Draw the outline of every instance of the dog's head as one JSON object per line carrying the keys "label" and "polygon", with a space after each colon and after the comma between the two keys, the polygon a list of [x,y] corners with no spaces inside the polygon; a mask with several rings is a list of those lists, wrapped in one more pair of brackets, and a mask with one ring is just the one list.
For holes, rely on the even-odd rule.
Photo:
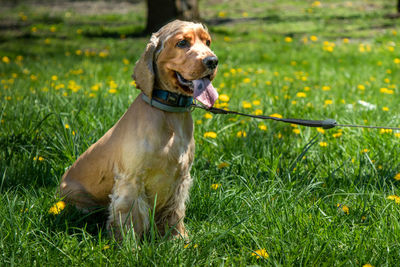
{"label": "dog's head", "polygon": [[161,28],[160,30],[152,35],[145,51],[137,62],[135,67],[133,76],[137,85],[147,96],[151,98],[154,87],[189,96],[193,96],[207,106],[211,107],[219,95],[211,83],[216,74],[217,70],[218,59],[214,53],[210,50],[211,38],[205,26],[201,24],[197,23],[176,20]]}

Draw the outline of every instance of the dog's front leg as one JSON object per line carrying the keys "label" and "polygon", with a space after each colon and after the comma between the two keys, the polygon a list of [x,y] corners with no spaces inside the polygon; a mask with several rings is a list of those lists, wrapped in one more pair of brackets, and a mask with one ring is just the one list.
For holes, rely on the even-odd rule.
{"label": "dog's front leg", "polygon": [[168,228],[172,227],[171,233],[173,237],[180,237],[185,239],[188,237],[184,223],[186,205],[189,195],[189,190],[191,186],[192,182],[190,175],[186,175],[188,176],[183,177],[181,182],[177,188],[173,196],[169,201],[167,205],[156,215],[156,219],[157,225],[159,232],[163,235],[169,230]]}
{"label": "dog's front leg", "polygon": [[140,238],[144,232],[148,231],[149,225],[149,213],[150,207],[147,200],[143,186],[136,184],[134,179],[130,180],[117,180],[114,186],[111,197],[111,202],[109,208],[109,215],[107,227],[114,235],[117,239],[121,240],[124,232],[133,227],[136,237]]}

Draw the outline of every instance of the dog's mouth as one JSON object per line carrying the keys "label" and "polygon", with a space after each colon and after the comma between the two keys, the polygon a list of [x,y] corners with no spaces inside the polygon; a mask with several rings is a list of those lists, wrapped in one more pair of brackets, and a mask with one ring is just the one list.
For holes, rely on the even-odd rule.
{"label": "dog's mouth", "polygon": [[193,82],[184,78],[180,73],[176,72],[175,72],[177,79],[182,88],[185,92],[190,93],[192,94],[193,92],[194,87],[193,86]]}
{"label": "dog's mouth", "polygon": [[193,80],[188,80],[183,77],[179,72],[175,72],[178,81],[183,90],[187,93],[192,94],[194,98],[202,103],[210,109],[218,98],[218,93],[211,83],[211,76],[209,75],[199,79]]}

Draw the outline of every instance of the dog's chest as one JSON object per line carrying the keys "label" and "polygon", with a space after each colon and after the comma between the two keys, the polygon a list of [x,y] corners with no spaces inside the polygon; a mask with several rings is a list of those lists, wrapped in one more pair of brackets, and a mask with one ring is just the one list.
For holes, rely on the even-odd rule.
{"label": "dog's chest", "polygon": [[175,194],[178,186],[182,183],[184,179],[190,179],[190,174],[189,174],[193,159],[194,149],[194,142],[192,136],[188,136],[181,132],[175,131],[159,150],[154,150],[149,153],[150,161],[149,159],[143,179],[145,187],[146,193],[152,200],[157,194],[157,206],[161,207],[165,205],[171,197],[171,196]]}

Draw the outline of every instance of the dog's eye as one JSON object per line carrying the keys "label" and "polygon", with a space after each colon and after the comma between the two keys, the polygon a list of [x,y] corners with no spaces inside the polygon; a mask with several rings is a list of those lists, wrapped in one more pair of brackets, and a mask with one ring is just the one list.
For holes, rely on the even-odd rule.
{"label": "dog's eye", "polygon": [[209,46],[211,45],[211,41],[210,40],[206,40],[206,45]]}
{"label": "dog's eye", "polygon": [[180,41],[175,45],[180,48],[184,48],[189,47],[189,43],[186,39]]}

